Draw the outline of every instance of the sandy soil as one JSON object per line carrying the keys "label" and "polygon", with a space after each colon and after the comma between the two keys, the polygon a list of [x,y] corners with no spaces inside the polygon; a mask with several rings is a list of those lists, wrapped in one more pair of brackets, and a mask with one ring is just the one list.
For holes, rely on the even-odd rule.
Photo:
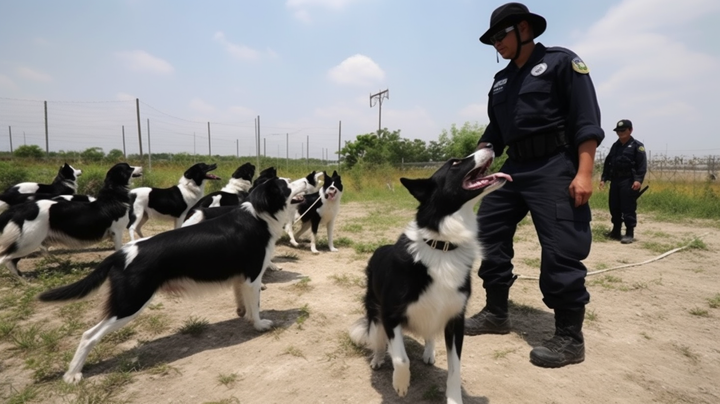
{"label": "sandy soil", "polygon": [[[606,241],[596,242],[586,263],[590,271],[654,259],[664,250],[700,235],[708,249],[685,250],[648,264],[591,275],[587,279],[592,297],[585,324],[586,362],[553,370],[534,367],[529,361],[529,350],[553,333],[552,312],[543,305],[536,280],[520,279],[511,290],[513,331],[510,335],[466,337],[462,360],[464,403],[720,403],[720,350],[716,342],[720,333],[720,308],[710,308],[708,300],[720,293],[720,233],[716,223],[695,221],[672,223],[654,221],[650,216],[641,214],[636,243],[629,245]],[[358,254],[351,246],[340,247],[339,253],[310,254],[308,243],[297,249],[281,242],[277,250],[282,271],[267,273],[261,301],[262,316],[276,322],[274,331],[257,333],[250,324],[236,316],[231,289],[192,299],[155,296],[152,314],[162,313],[169,321],[169,329],[155,336],[140,331],[119,347],[143,366],[119,397],[133,403],[195,403],[216,401],[254,403],[392,403],[444,402],[446,359],[443,340],[437,343],[437,362],[433,367],[422,363],[422,345],[410,336],[405,339],[411,362],[412,380],[408,396],[401,400],[393,390],[390,361],[379,371],[371,371],[366,352],[359,352],[348,343],[347,328],[360,316],[365,267],[369,254]],[[349,203],[342,206],[335,237],[367,242],[396,238],[413,213],[410,209],[393,212],[398,221],[383,227],[373,224],[373,213],[384,206]],[[532,224],[521,225],[516,238],[516,273],[530,277],[537,276],[540,252]],[[118,355],[85,368],[84,375],[90,380],[101,380],[119,363]],[[209,327],[196,338],[177,331],[190,316],[208,319]],[[8,361],[0,371],[12,382],[20,386],[29,372],[17,371],[23,363]],[[475,275],[468,315],[478,312],[484,304],[484,291]],[[43,305],[36,315],[54,317],[62,305]],[[95,260],[110,252],[95,252],[73,255],[73,259]],[[595,211],[594,224],[608,224],[608,215]],[[222,385],[220,375],[237,375],[236,380]],[[99,320],[99,312],[89,312],[88,324]],[[168,371],[159,373],[148,370],[166,365]],[[167,225],[155,225],[155,231],[165,230]],[[75,345],[63,348],[74,352]]]}

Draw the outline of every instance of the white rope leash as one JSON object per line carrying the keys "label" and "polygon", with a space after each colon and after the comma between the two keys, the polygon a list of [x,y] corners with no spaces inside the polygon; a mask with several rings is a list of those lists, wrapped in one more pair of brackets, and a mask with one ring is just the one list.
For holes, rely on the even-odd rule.
{"label": "white rope leash", "polygon": [[294,221],[293,220],[293,225],[302,219],[312,208],[315,204],[321,200],[322,196],[319,195],[315,202],[313,202],[307,210]]}
{"label": "white rope leash", "polygon": [[[654,258],[644,261],[637,263],[624,264],[619,266],[614,267],[600,270],[591,271],[587,273],[587,276],[595,275],[615,270],[638,266],[645,265],[652,262],[657,261],[677,252],[685,249],[691,246],[693,242],[700,239],[708,234],[709,232],[696,237],[687,244],[687,245],[670,250]],[[534,276],[522,275],[517,276],[518,279],[533,280],[539,280],[539,277]]]}

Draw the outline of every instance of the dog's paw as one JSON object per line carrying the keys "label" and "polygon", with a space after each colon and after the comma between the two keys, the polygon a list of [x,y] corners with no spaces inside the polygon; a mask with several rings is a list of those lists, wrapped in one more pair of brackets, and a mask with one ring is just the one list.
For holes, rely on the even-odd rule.
{"label": "dog's paw", "polygon": [[332,247],[330,249],[331,252],[337,252],[340,250],[336,249],[338,248]]}
{"label": "dog's paw", "polygon": [[282,267],[280,267],[274,263],[271,262],[268,266],[267,269],[273,271],[281,271],[282,269]]}
{"label": "dog's paw", "polygon": [[254,328],[258,331],[265,331],[269,330],[272,326],[273,324],[272,320],[264,319],[262,319],[254,323]]}
{"label": "dog's paw", "polygon": [[261,283],[261,290],[266,290],[267,288],[267,286],[263,283]]}
{"label": "dog's paw", "polygon": [[311,252],[314,254],[319,254],[319,251],[316,249],[311,249]]}
{"label": "dog's paw", "polygon": [[72,373],[70,372],[66,372],[63,377],[63,379],[66,383],[71,384],[77,384],[82,378],[82,373],[80,372],[76,372]]}
{"label": "dog's paw", "polygon": [[381,355],[373,355],[373,357],[370,363],[370,367],[374,370],[377,370],[381,368],[384,362],[384,353]]}
{"label": "dog's paw", "polygon": [[410,372],[409,367],[396,367],[393,372],[393,387],[400,397],[404,397],[407,393],[409,387],[410,379]]}
{"label": "dog's paw", "polygon": [[290,240],[290,244],[295,247],[298,247],[299,245],[299,243],[298,242],[294,240]]}
{"label": "dog's paw", "polygon": [[242,307],[238,307],[236,310],[237,315],[242,318],[243,317],[245,316],[246,312],[246,310],[244,306]]}
{"label": "dog's paw", "polygon": [[423,354],[423,362],[428,365],[434,365],[435,363],[435,354],[434,349],[430,350],[426,349],[424,353]]}

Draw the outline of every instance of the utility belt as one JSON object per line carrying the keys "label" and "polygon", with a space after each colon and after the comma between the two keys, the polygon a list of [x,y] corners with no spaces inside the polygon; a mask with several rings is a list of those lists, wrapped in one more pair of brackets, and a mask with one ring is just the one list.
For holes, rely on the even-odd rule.
{"label": "utility belt", "polygon": [[544,159],[548,158],[566,150],[568,145],[566,134],[564,129],[534,134],[509,144],[507,154],[510,159],[517,162],[526,162]]}
{"label": "utility belt", "polygon": [[633,174],[631,170],[627,170],[629,171],[613,171],[611,177],[612,178],[616,179],[620,179],[629,178],[633,176]]}

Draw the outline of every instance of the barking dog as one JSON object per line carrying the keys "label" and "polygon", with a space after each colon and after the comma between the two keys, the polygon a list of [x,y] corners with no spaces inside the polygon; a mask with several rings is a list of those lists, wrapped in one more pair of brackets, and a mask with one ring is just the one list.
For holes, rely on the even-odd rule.
{"label": "barking dog", "polygon": [[[297,234],[298,238],[306,231],[311,228],[311,251],[317,254],[316,239],[319,226],[325,224],[327,229],[327,233],[329,250],[335,252],[339,251],[334,247],[333,240],[333,234],[334,222],[339,210],[343,189],[340,175],[335,170],[331,176],[328,176],[326,172],[323,172],[324,181],[322,187],[318,193],[310,194],[306,195],[304,201],[298,205],[298,212],[296,216],[301,217],[302,224],[300,229]],[[290,226],[288,234],[290,237],[290,243],[297,248],[298,244]]]}
{"label": "barking dog", "polygon": [[180,179],[178,185],[163,189],[159,188],[141,187],[133,189],[130,194],[131,199],[130,222],[128,228],[131,241],[135,241],[135,233],[141,237],[144,237],[141,231],[142,226],[151,218],[169,219],[174,221],[174,228],[180,228],[188,211],[204,195],[205,180],[219,180],[220,178],[208,172],[217,169],[217,164],[208,165],[204,163],[197,163],[188,169]]}
{"label": "barking dog", "polygon": [[450,160],[429,178],[410,180],[402,177],[401,182],[420,203],[415,220],[411,222],[395,244],[379,247],[369,261],[367,268],[367,292],[365,298],[366,317],[357,321],[350,329],[350,337],[356,344],[369,347],[374,353],[370,364],[374,370],[381,366],[388,350],[393,364],[393,387],[400,396],[406,396],[410,380],[410,367],[403,341],[403,331],[406,330],[425,339],[424,362],[431,365],[435,363],[434,338],[444,332],[447,353],[448,373],[446,394],[448,403],[461,403],[460,359],[463,340],[465,311],[471,285],[471,266],[481,252],[477,237],[477,227],[473,206],[485,195],[503,185],[511,177],[501,173],[485,176],[495,154],[491,148],[482,149],[463,159]]}
{"label": "barking dog", "polygon": [[0,196],[0,213],[11,206],[27,201],[27,194],[46,194],[48,197],[42,199],[49,199],[53,196],[62,195],[74,195],[77,191],[77,179],[83,172],[65,163],[59,170],[57,175],[51,184],[41,184],[34,182],[26,182],[17,184],[4,191]]}
{"label": "barking dog", "polygon": [[[191,209],[191,211],[195,209],[202,208],[222,206],[228,206],[239,205],[247,196],[252,185],[252,181],[255,171],[255,167],[250,163],[246,163],[236,169],[227,185],[219,191],[213,192],[201,198]],[[188,216],[191,214],[188,211]]]}
{"label": "barking dog", "polygon": [[273,325],[271,320],[261,319],[259,315],[261,278],[272,256],[275,244],[282,232],[291,199],[306,189],[306,182],[289,184],[287,180],[275,178],[258,186],[241,206],[225,217],[161,233],[152,237],[127,244],[120,250],[107,258],[87,277],[73,284],[45,292],[38,297],[44,301],[56,301],[82,298],[108,280],[110,289],[105,308],[105,319],[84,333],[64,378],[67,383],[78,382],[82,377],[82,367],[93,346],[107,334],[121,328],[135,318],[158,290],[189,292],[199,285],[232,284],[234,289],[238,315],[250,320],[256,330],[265,331]]}
{"label": "barking dog", "polygon": [[142,167],[132,167],[125,163],[118,163],[107,172],[103,187],[94,202],[75,202],[61,198],[35,201],[14,206],[0,215],[0,264],[4,263],[16,275],[20,275],[17,266],[18,261],[41,247],[59,244],[74,248],[95,244],[107,238],[113,238],[116,250],[122,246],[122,235],[128,222],[129,196],[129,186],[131,178],[141,176]]}

